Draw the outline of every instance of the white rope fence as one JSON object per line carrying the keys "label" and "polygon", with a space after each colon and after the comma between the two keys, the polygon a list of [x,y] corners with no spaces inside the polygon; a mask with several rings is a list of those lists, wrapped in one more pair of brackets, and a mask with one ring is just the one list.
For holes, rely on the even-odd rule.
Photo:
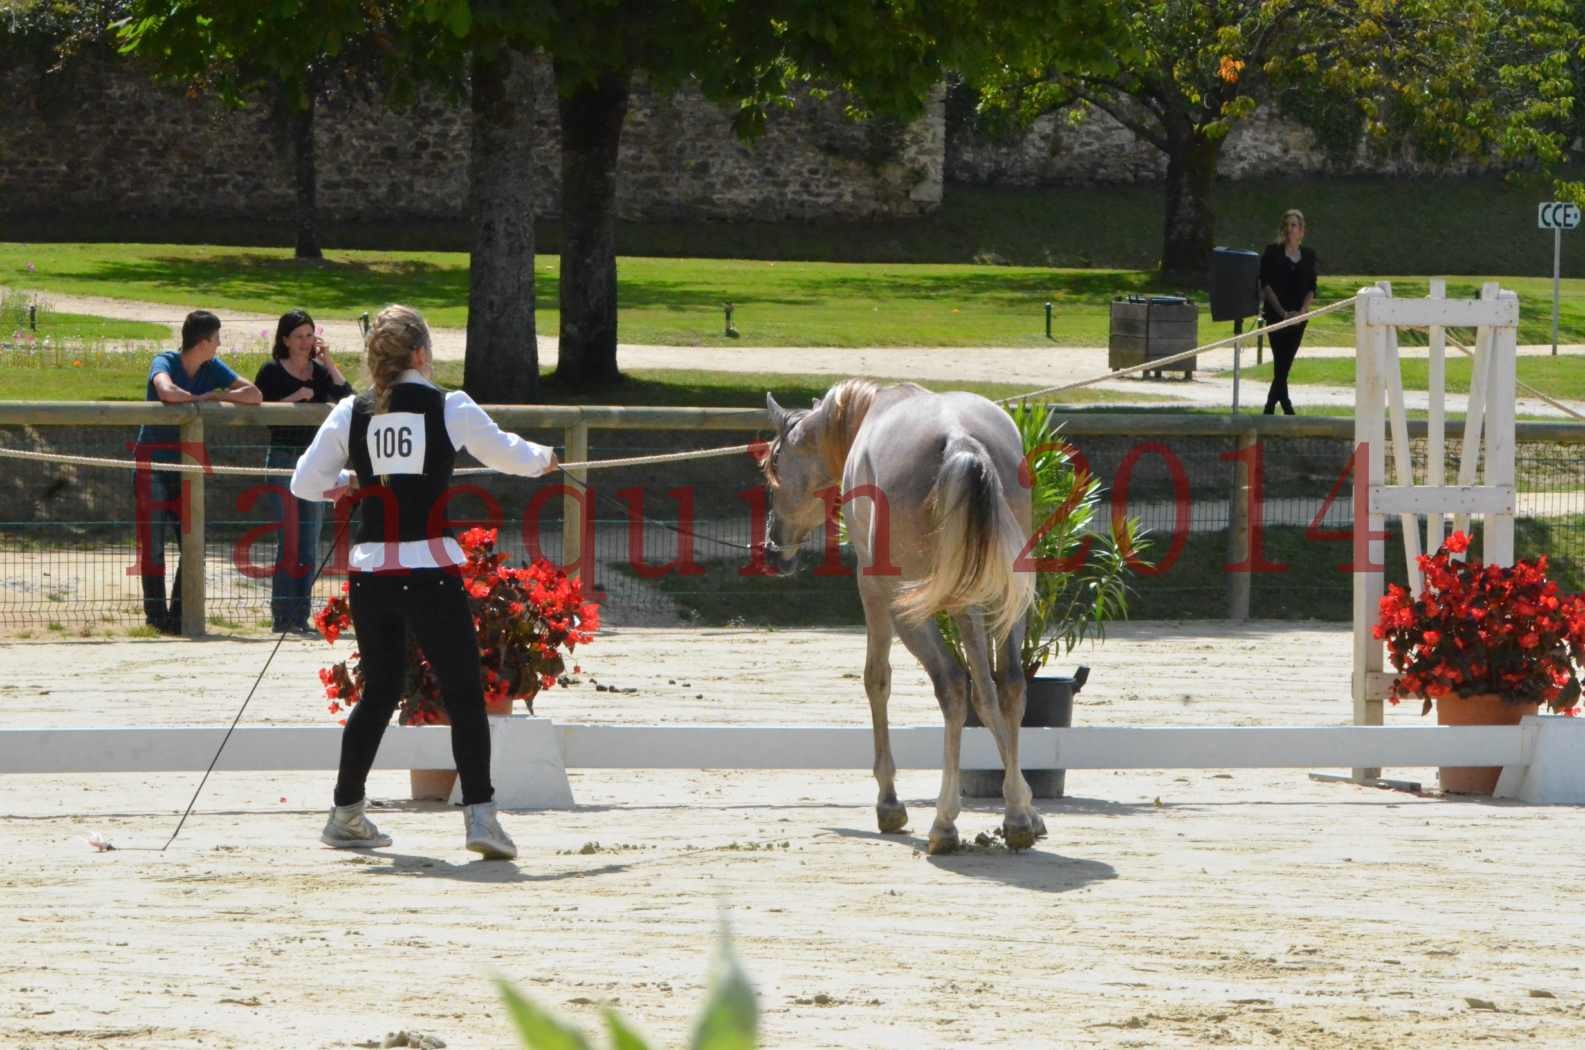
{"label": "white rope fence", "polygon": [[[1528,394],[1548,404],[1569,416],[1577,420],[1585,421],[1585,415],[1569,405],[1550,396],[1534,387],[1516,379],[1515,383],[1518,388]],[[1454,347],[1467,357],[1473,359],[1475,353],[1444,330],[1444,338],[1446,342]]]}
{"label": "white rope fence", "polygon": [[1245,342],[1261,335],[1303,323],[1313,318],[1336,312],[1354,305],[1358,297],[1355,296],[1267,325],[1169,356],[1151,359],[1145,362],[1086,379],[1040,389],[1027,393],[997,400],[997,404],[1007,404],[1045,395],[1070,391],[1119,378],[1137,372],[1161,370],[1173,364],[1202,353]]}
{"label": "white rope fence", "polygon": [[[285,468],[252,467],[141,460],[130,460],[6,449],[0,449],[0,458],[47,462],[63,465],[131,469],[145,468],[163,472],[192,473],[213,476],[283,476],[289,473]],[[747,453],[755,447],[753,442],[734,446],[651,455],[564,463],[559,466],[565,471],[608,469],[683,461]],[[491,467],[461,468],[453,472],[457,475],[497,473]]]}

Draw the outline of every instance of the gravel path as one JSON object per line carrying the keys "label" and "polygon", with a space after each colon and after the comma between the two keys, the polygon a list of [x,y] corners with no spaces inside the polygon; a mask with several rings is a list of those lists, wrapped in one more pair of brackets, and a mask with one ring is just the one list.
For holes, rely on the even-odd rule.
{"label": "gravel path", "polygon": [[[619,344],[621,366],[636,369],[688,369],[736,372],[767,372],[939,380],[960,380],[1026,383],[1032,390],[1109,372],[1105,347],[1017,348],[831,348],[689,347]],[[1149,395],[1151,404],[1160,405],[1163,397],[1194,406],[1231,406],[1233,394],[1233,351],[1229,348],[1201,355],[1192,381],[1128,378],[1100,383],[1098,388],[1122,395]],[[175,329],[188,308],[163,304],[44,293],[45,301],[59,311],[169,324]],[[1296,387],[1301,410],[1353,406],[1353,388],[1305,385]],[[356,321],[321,319],[330,343],[348,360],[347,349],[362,345]],[[467,333],[463,329],[435,328],[433,334],[437,359],[461,360],[465,351]],[[238,328],[272,330],[277,316],[221,311],[222,320]],[[1567,418],[1567,414],[1541,401],[1522,397],[1516,405],[1520,415]],[[1353,347],[1304,347],[1296,373],[1301,380],[1304,357],[1353,356]],[[1239,400],[1244,409],[1264,402],[1264,386],[1241,382]],[[557,339],[538,336],[541,367],[551,367],[556,360]],[[1410,409],[1425,409],[1428,401],[1424,393],[1407,392],[1406,403]],[[1550,355],[1550,345],[1520,346],[1521,355]],[[1447,396],[1449,411],[1464,411],[1467,399],[1460,395]],[[1560,347],[1562,353],[1585,356],[1585,344]],[[1425,349],[1405,348],[1404,357],[1424,356]],[[1243,354],[1245,364],[1253,363],[1252,347]],[[1213,330],[1207,325],[1203,336],[1209,340]],[[1585,404],[1575,404],[1576,411],[1585,412]]]}

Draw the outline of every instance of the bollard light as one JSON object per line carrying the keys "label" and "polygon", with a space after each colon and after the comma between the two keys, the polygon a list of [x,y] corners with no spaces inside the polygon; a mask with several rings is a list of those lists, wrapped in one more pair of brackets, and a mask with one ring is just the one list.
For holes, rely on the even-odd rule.
{"label": "bollard light", "polygon": [[734,308],[732,302],[725,302],[722,304],[724,313],[724,335],[728,337],[736,338],[740,333],[734,328],[732,320]]}
{"label": "bollard light", "polygon": [[1044,303],[1045,321],[1045,335],[1048,340],[1052,339],[1053,304],[1049,301]]}
{"label": "bollard light", "polygon": [[37,304],[29,304],[28,311],[29,330],[36,331],[37,327]]}

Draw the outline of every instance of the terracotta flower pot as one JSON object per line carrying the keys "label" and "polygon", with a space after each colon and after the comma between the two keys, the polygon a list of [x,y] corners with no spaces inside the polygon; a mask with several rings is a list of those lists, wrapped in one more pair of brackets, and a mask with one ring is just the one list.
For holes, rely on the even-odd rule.
{"label": "terracotta flower pot", "polygon": [[[1524,716],[1537,714],[1538,703],[1505,703],[1498,694],[1477,694],[1469,697],[1457,697],[1436,701],[1435,708],[1438,724],[1448,726],[1517,725]],[[1439,780],[1442,791],[1449,794],[1492,795],[1501,773],[1501,767],[1439,767]]]}
{"label": "terracotta flower pot", "polygon": [[[428,800],[445,801],[451,797],[457,776],[456,770],[410,770],[410,797],[416,801]],[[485,703],[487,716],[508,716],[512,714],[514,701],[487,697]],[[441,711],[438,724],[449,725],[449,719]]]}

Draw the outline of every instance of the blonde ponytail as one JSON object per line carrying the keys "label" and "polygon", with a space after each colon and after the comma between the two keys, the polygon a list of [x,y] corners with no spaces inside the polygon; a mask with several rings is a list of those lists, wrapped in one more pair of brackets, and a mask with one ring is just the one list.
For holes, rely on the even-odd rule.
{"label": "blonde ponytail", "polygon": [[410,307],[393,304],[382,309],[375,318],[366,338],[366,365],[374,397],[374,412],[383,413],[389,408],[390,388],[401,374],[413,366],[413,355],[418,349],[431,347],[430,332],[421,314]]}

